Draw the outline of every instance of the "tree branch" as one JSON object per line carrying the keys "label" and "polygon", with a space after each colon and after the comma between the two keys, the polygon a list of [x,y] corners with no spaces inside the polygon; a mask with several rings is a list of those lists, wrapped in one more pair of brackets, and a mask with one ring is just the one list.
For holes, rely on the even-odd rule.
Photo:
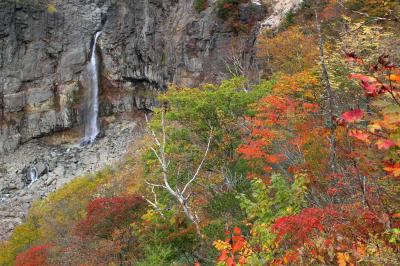
{"label": "tree branch", "polygon": [[189,186],[197,177],[201,169],[208,154],[211,142],[212,136],[212,134],[213,130],[211,129],[208,140],[207,147],[200,164],[199,165],[195,173],[192,178],[184,187],[181,194],[183,195],[184,194],[186,190]]}

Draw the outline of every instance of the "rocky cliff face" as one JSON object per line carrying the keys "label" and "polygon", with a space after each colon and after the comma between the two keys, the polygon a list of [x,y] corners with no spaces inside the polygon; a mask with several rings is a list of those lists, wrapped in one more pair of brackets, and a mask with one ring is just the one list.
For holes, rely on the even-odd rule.
{"label": "rocky cliff face", "polygon": [[[14,150],[18,145],[31,139],[43,136],[81,124],[85,93],[87,89],[87,74],[86,67],[94,34],[98,31],[103,32],[99,41],[99,54],[102,60],[101,91],[101,114],[107,115],[139,109],[151,109],[153,104],[153,92],[164,89],[169,82],[192,87],[204,81],[214,81],[227,77],[226,62],[234,55],[243,60],[244,64],[250,65],[256,30],[238,33],[227,23],[217,17],[212,6],[199,14],[193,8],[193,0],[84,0],[52,1],[56,9],[47,9],[46,1],[20,0],[7,0],[0,3],[0,90],[1,115],[0,153]],[[253,21],[261,20],[265,15],[265,10],[262,5],[250,3],[240,6],[241,19],[245,24],[251,11]]]}

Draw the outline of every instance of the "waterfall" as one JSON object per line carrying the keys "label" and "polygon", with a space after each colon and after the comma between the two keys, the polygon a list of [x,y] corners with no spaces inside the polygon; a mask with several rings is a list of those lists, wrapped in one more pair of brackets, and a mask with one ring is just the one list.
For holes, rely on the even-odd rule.
{"label": "waterfall", "polygon": [[98,38],[102,32],[100,31],[95,34],[89,65],[88,63],[88,71],[90,78],[89,94],[88,94],[86,114],[85,125],[85,136],[83,144],[87,144],[93,142],[96,138],[99,133],[99,123],[98,119],[99,107],[98,95],[99,91],[99,66],[97,58],[96,50]]}
{"label": "waterfall", "polygon": [[28,188],[36,181],[38,180],[38,172],[36,167],[30,167],[29,172],[29,176],[31,180],[29,186],[28,184]]}
{"label": "waterfall", "polygon": [[147,42],[147,33],[149,25],[149,0],[144,0],[144,24],[142,30],[142,36],[146,45]]}

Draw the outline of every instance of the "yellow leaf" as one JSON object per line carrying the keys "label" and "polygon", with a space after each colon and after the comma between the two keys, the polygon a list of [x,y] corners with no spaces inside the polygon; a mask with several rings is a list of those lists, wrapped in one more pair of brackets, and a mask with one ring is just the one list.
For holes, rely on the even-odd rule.
{"label": "yellow leaf", "polygon": [[349,261],[350,258],[348,254],[339,252],[338,254],[337,252],[337,257],[338,265],[341,266],[346,266],[348,261]]}
{"label": "yellow leaf", "polygon": [[387,79],[392,80],[390,81],[400,82],[400,75],[392,74],[388,76],[387,75]]}
{"label": "yellow leaf", "polygon": [[381,126],[377,124],[373,124],[368,126],[368,130],[372,133],[376,133],[374,132],[381,130]]}

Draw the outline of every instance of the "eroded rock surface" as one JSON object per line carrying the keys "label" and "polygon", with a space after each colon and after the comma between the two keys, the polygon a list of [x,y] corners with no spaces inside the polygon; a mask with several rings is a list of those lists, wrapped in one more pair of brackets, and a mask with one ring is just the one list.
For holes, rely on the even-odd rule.
{"label": "eroded rock surface", "polygon": [[272,10],[271,14],[267,16],[265,20],[261,23],[261,29],[273,29],[277,28],[288,13],[295,10],[299,8],[303,2],[303,0],[272,0],[273,4],[271,8]]}

